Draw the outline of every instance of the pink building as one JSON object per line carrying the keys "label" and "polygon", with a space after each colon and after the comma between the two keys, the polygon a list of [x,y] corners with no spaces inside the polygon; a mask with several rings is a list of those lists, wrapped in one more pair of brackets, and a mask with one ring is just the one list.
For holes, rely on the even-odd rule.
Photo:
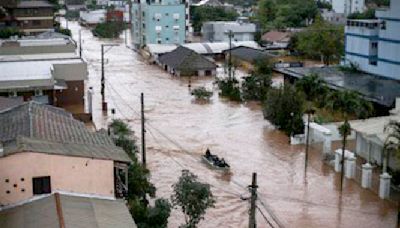
{"label": "pink building", "polygon": [[61,109],[33,102],[16,105],[4,110],[0,110],[0,212],[2,207],[26,201],[39,196],[59,192],[67,192],[81,194],[91,194],[103,197],[114,198],[121,198],[127,190],[127,168],[131,161],[128,155],[120,148],[115,146],[111,138],[103,132],[90,132],[83,123],[74,119],[71,114]]}

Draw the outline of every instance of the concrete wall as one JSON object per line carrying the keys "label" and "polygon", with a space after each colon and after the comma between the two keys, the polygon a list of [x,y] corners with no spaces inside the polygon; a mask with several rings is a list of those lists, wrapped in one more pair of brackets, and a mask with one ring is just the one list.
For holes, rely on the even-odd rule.
{"label": "concrete wall", "polygon": [[55,94],[56,100],[56,104],[58,107],[62,107],[72,105],[81,105],[83,109],[84,101],[85,89],[84,85],[84,81],[67,81],[66,83],[68,87],[66,90],[56,90]]}
{"label": "concrete wall", "polygon": [[203,40],[209,42],[229,42],[229,35],[228,33],[231,29],[233,32],[233,36],[232,41],[254,41],[254,35],[256,31],[256,26],[252,23],[242,23],[242,24],[234,22],[207,22],[203,24],[202,30]]}
{"label": "concrete wall", "polygon": [[[56,155],[50,155],[39,153],[20,153],[0,158],[0,205],[4,205],[17,202],[31,198],[33,196],[32,181],[32,177],[51,176],[51,187],[52,191],[59,190],[79,193],[96,194],[110,197],[114,197],[114,162],[110,160],[98,160],[87,158],[71,157]],[[10,191],[9,195],[5,191]],[[8,184],[5,179],[9,180]]]}
{"label": "concrete wall", "polygon": [[87,80],[88,76],[87,63],[85,62],[80,62],[76,63],[57,64],[53,64],[54,72],[54,78],[57,79],[61,79],[67,81]]}

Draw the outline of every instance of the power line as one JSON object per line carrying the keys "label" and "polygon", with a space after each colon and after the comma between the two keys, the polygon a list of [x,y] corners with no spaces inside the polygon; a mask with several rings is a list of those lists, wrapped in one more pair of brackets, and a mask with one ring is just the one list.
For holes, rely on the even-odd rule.
{"label": "power line", "polygon": [[266,216],[258,206],[256,206],[256,207],[264,219],[268,224],[270,227],[274,228],[274,227],[271,222],[270,222]]}
{"label": "power line", "polygon": [[[177,142],[169,137],[160,130],[155,127],[149,123],[147,121],[145,125],[157,132],[166,139],[181,150],[192,157],[194,160],[193,156],[195,156],[187,150]],[[258,199],[261,203],[261,204],[264,208],[270,214],[273,219],[279,226],[280,227],[284,227],[278,219],[274,214],[270,208],[266,206],[266,203],[265,203],[259,199]],[[125,100],[111,84],[107,82],[107,83],[112,90],[117,94],[126,105],[126,106],[138,115],[140,115],[129,103],[125,101]],[[247,190],[247,187],[239,182],[234,180],[231,180],[232,183],[238,186]],[[173,159],[170,155],[166,155],[169,157],[176,163],[182,167],[186,167],[184,165],[180,164],[177,160]],[[226,189],[223,189],[214,185],[209,184],[212,186],[225,192],[227,192]],[[241,197],[241,193],[236,193],[228,192],[231,194]]]}

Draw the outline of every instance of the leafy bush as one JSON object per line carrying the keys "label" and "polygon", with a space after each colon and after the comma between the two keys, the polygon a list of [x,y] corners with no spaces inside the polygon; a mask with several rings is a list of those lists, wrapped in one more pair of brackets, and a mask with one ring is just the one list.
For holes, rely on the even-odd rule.
{"label": "leafy bush", "polygon": [[69,36],[73,35],[72,34],[70,29],[60,28],[59,28],[55,30],[56,32]]}
{"label": "leafy bush", "polygon": [[191,94],[197,98],[195,99],[204,100],[209,100],[213,93],[209,91],[204,87],[198,87],[193,90]]}
{"label": "leafy bush", "polygon": [[240,87],[239,88],[239,83],[236,78],[231,79],[227,78],[228,79],[217,79],[217,83],[220,90],[220,96],[229,98],[230,100],[235,101],[242,101]]}
{"label": "leafy bush", "polygon": [[243,99],[248,100],[264,101],[266,99],[268,90],[270,89],[272,82],[271,78],[272,76],[272,68],[268,61],[260,60],[255,63],[255,69],[249,77],[246,77],[242,85],[242,91]]}
{"label": "leafy bush", "polygon": [[355,19],[359,20],[364,19],[376,19],[375,14],[375,9],[369,9],[363,12],[355,12],[349,15],[348,18],[349,19]]}
{"label": "leafy bush", "polygon": [[303,116],[303,108],[305,101],[301,93],[298,92],[292,85],[286,85],[278,89],[271,89],[268,93],[267,98],[263,106],[263,110],[264,116],[267,119],[279,129],[283,131],[288,135],[292,134],[298,134],[303,133],[304,129]]}
{"label": "leafy bush", "polygon": [[6,39],[11,37],[12,36],[21,36],[24,34],[21,32],[16,28],[1,28],[0,31],[0,38],[2,39]]}
{"label": "leafy bush", "polygon": [[101,23],[96,26],[93,31],[92,31],[95,36],[98,36],[104,38],[115,38],[119,37],[122,32],[124,28],[124,24],[119,22],[108,22],[104,23]]}

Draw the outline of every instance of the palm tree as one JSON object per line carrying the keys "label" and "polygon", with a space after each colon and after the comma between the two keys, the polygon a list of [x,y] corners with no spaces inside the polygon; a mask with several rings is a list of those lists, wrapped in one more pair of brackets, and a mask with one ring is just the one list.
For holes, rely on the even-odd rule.
{"label": "palm tree", "polygon": [[318,74],[310,74],[297,81],[295,85],[297,89],[304,94],[307,101],[307,107],[305,112],[307,115],[307,132],[306,136],[305,159],[305,173],[307,170],[308,155],[309,145],[309,136],[311,116],[315,114],[315,110],[313,102],[320,98],[324,97],[328,90],[326,84],[324,80],[320,78]]}
{"label": "palm tree", "polygon": [[313,73],[304,77],[297,81],[295,85],[298,90],[303,92],[305,95],[307,101],[314,101],[323,96],[328,92],[328,89],[325,82],[322,78],[320,78],[318,74]]}
{"label": "palm tree", "polygon": [[358,117],[366,118],[370,115],[372,111],[372,107],[371,103],[363,100],[357,92],[346,90],[341,91],[336,91],[328,95],[327,103],[328,101],[327,107],[334,111],[340,112],[342,115],[343,120],[344,118],[344,123],[339,127],[339,131],[342,137],[342,147],[341,170],[341,183],[340,188],[342,192],[343,187],[344,169],[345,152],[346,148],[347,138],[351,133],[351,126],[349,122],[349,116],[354,115]]}
{"label": "palm tree", "polygon": [[395,154],[400,155],[400,121],[391,121],[385,126],[384,131],[389,134],[386,138],[383,148],[384,161],[383,166],[383,173],[387,172],[387,167],[388,163],[389,155],[390,152],[394,152]]}

